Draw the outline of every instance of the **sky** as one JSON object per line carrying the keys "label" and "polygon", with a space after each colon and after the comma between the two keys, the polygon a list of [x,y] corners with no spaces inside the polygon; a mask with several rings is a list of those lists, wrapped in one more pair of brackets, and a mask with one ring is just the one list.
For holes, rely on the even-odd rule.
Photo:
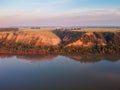
{"label": "sky", "polygon": [[120,0],[0,0],[0,27],[13,26],[120,26]]}

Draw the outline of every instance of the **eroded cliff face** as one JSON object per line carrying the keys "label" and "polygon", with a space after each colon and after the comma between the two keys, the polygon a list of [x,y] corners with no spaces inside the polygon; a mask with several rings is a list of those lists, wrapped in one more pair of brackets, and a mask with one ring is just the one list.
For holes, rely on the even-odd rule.
{"label": "eroded cliff face", "polygon": [[116,46],[114,45],[119,46],[120,44],[120,32],[87,32],[89,33],[85,33],[80,36],[79,37],[66,45],[66,47],[73,46],[87,47],[100,46],[112,45]]}
{"label": "eroded cliff face", "polygon": [[16,31],[12,32],[0,32],[0,44],[4,46],[5,45],[6,47],[12,44],[13,44],[13,47],[15,43],[21,43],[25,45],[33,45],[35,47],[43,45],[46,46],[57,46],[62,45],[64,47],[77,46],[82,47],[86,47],[101,46],[105,46],[109,44],[110,45],[114,45],[115,47],[115,45],[119,46],[120,44],[120,32],[83,32],[67,31],[53,31],[45,32],[47,31],[39,32],[33,32],[35,31],[31,32]]}
{"label": "eroded cliff face", "polygon": [[89,47],[96,46],[94,45],[101,46],[105,46],[107,43],[106,39],[104,38],[103,33],[98,33],[100,34],[96,33],[92,33],[94,32],[90,33],[86,33],[80,36],[79,39],[78,39],[67,45],[68,46],[76,46]]}
{"label": "eroded cliff face", "polygon": [[0,43],[3,43],[1,44],[6,43],[6,44],[9,43],[14,43],[12,44],[16,43],[21,42],[19,43],[27,44],[31,44],[35,46],[45,45],[46,46],[55,46],[61,43],[61,39],[57,36],[54,34],[53,33],[51,37],[48,32],[48,34],[46,34],[42,33],[44,34],[42,34],[38,32],[0,32]]}

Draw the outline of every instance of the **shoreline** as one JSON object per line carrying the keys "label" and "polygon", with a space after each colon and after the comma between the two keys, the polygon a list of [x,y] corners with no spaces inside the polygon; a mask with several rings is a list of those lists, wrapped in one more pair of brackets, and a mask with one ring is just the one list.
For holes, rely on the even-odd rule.
{"label": "shoreline", "polygon": [[3,49],[1,50],[0,48],[0,54],[4,54],[15,55],[49,55],[47,54],[54,55],[119,55],[120,53],[120,52],[116,51],[113,51],[113,53],[111,52],[104,52],[103,54],[103,51],[98,51],[100,52],[96,51],[98,52],[94,51],[98,49],[94,49],[93,51],[83,51],[83,53],[81,49],[81,52],[74,52],[70,51],[72,52],[67,52],[62,50],[54,51],[50,51],[52,52],[45,50],[34,50],[36,49],[29,50],[31,49],[24,50],[26,49],[18,50],[11,50]]}

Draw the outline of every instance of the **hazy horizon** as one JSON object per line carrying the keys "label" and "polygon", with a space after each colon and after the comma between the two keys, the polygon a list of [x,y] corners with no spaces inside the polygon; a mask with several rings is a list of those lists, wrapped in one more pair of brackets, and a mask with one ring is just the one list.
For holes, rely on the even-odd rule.
{"label": "hazy horizon", "polygon": [[0,13],[1,11],[0,18],[0,27],[19,26],[120,26],[120,8],[119,3],[120,5],[120,0],[111,0],[107,1],[103,0],[0,0]]}

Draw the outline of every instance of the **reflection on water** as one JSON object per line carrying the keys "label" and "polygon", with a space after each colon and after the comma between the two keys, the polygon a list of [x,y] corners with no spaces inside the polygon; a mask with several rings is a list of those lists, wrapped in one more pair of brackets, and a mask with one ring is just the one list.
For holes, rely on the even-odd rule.
{"label": "reflection on water", "polygon": [[[120,60],[120,55],[106,55],[102,56],[94,55],[89,55],[85,56],[84,54],[84,56],[76,55],[64,55],[66,56],[62,56],[64,57],[72,59],[82,63],[96,63],[104,60],[112,62],[115,62]],[[2,54],[4,55],[0,55],[0,59],[2,59],[9,58],[7,59],[15,57],[18,59],[32,61],[40,61],[45,60],[43,61],[48,60],[55,60],[55,58],[56,58],[61,55],[8,55]]]}
{"label": "reflection on water", "polygon": [[66,56],[56,55],[0,55],[0,90],[120,90],[120,56],[118,55],[95,56],[78,56],[74,55],[70,56],[71,55]]}

